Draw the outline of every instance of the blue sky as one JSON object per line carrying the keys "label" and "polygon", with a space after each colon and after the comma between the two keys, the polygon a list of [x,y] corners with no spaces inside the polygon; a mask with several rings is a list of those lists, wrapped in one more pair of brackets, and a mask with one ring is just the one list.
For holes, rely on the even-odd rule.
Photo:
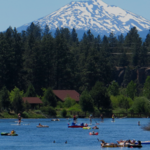
{"label": "blue sky", "polygon": [[[25,24],[33,21],[40,18],[45,16],[57,10],[63,6],[71,2],[72,1],[89,1],[87,0],[0,0],[0,31],[2,31],[6,30],[10,25],[12,28],[21,26]],[[123,9],[130,11],[143,17],[149,20],[150,20],[150,0],[104,0],[102,1],[110,5],[115,5]]]}

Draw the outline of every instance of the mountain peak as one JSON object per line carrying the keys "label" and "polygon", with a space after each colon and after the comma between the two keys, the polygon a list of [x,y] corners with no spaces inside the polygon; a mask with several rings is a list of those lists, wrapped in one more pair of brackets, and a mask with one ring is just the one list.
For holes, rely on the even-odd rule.
{"label": "mountain peak", "polygon": [[[34,21],[32,22],[36,23],[34,24],[39,23],[43,29],[47,23],[51,30],[56,30],[57,27],[61,28],[62,27],[71,29],[74,28],[77,30],[82,30],[86,31],[90,28],[92,32],[94,32],[98,34],[108,34],[113,31],[116,34],[126,33],[134,26],[140,31],[148,30],[150,27],[150,21],[147,20],[142,17],[139,16],[128,11],[126,11],[120,8],[115,6],[111,6],[105,3],[101,0],[92,0],[88,1],[72,2],[56,11],[44,17]],[[32,23],[30,23],[18,28],[18,31],[26,28]]]}
{"label": "mountain peak", "polygon": [[90,0],[94,3],[92,4],[96,3],[102,5],[108,5],[101,0]]}

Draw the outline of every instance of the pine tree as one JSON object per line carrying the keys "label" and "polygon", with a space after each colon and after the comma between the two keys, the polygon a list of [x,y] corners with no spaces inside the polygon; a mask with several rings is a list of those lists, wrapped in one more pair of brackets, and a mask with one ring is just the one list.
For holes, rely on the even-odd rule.
{"label": "pine tree", "polygon": [[36,97],[36,94],[34,86],[31,84],[28,86],[28,88],[24,96],[27,97]]}

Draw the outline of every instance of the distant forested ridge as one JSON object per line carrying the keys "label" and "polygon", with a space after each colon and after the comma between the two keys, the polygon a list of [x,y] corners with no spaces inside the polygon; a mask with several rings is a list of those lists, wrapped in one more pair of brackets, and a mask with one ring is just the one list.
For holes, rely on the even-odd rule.
{"label": "distant forested ridge", "polygon": [[[143,81],[139,83],[137,72],[141,68],[150,66],[150,61],[148,53],[150,50],[150,35],[149,33],[143,43],[142,40],[139,36],[137,29],[135,27],[131,29],[125,37],[121,34],[117,38],[112,31],[108,37],[106,36],[100,37],[99,34],[96,38],[89,30],[85,33],[80,41],[78,40],[78,36],[75,29],[70,32],[68,28],[56,29],[55,36],[53,37],[48,26],[47,25],[43,31],[38,24],[31,23],[27,30],[20,33],[17,32],[16,28],[12,29],[10,26],[4,33],[0,32],[0,89],[5,86],[10,92],[15,86],[22,90],[26,91],[27,87],[31,84],[34,86],[35,90],[38,95],[42,93],[41,89],[51,87],[52,89],[71,90],[76,90],[80,93],[86,90],[90,91],[97,81],[101,82],[107,87],[114,79],[118,82],[120,86],[126,87],[132,80],[136,82],[140,90],[144,83],[146,78],[144,74]],[[118,67],[122,69],[118,73]],[[121,74],[123,70],[123,75]],[[140,75],[141,79],[142,75]]]}

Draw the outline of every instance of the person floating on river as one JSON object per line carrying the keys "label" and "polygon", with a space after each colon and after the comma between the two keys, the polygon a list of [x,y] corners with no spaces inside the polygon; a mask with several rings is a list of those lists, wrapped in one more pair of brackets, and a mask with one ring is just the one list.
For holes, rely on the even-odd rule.
{"label": "person floating on river", "polygon": [[16,133],[14,132],[16,131],[12,130],[9,135],[12,135]]}
{"label": "person floating on river", "polygon": [[140,121],[138,121],[138,126],[140,126]]}
{"label": "person floating on river", "polygon": [[112,114],[112,120],[114,123],[114,118],[115,118],[114,114]]}

